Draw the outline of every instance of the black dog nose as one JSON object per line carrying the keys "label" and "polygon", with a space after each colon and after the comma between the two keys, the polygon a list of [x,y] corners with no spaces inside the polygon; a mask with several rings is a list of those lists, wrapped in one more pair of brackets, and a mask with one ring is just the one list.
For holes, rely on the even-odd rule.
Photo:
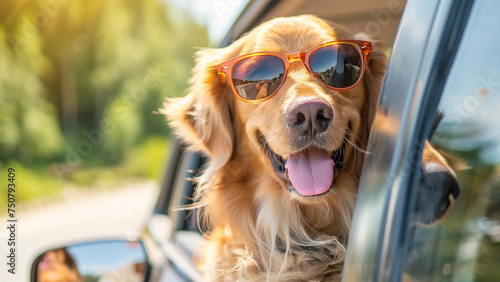
{"label": "black dog nose", "polygon": [[420,185],[417,191],[417,200],[414,215],[417,222],[425,224],[432,224],[444,216],[451,206],[450,195],[455,199],[457,199],[460,193],[460,188],[456,177],[445,167],[440,164],[433,162],[429,162],[422,166],[421,169]]}
{"label": "black dog nose", "polygon": [[291,104],[286,114],[286,118],[288,123],[299,132],[300,135],[314,136],[315,135],[325,131],[328,127],[333,118],[333,110],[326,102],[316,101],[310,101],[310,102]]}

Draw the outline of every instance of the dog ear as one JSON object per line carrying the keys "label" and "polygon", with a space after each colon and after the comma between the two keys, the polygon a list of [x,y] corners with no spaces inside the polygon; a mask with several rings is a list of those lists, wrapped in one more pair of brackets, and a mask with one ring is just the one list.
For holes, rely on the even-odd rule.
{"label": "dog ear", "polygon": [[160,112],[165,114],[174,132],[181,140],[190,145],[190,149],[203,152],[211,158],[211,166],[215,169],[219,168],[228,161],[232,153],[234,141],[230,103],[226,90],[218,76],[216,66],[221,61],[220,59],[224,49],[203,49],[196,52],[196,62],[190,82],[190,87],[189,92],[186,97],[168,99]]}
{"label": "dog ear", "polygon": [[[358,133],[358,137],[365,149],[366,149],[377,107],[388,57],[387,58],[385,45],[381,41],[370,38],[365,34],[355,34],[354,39],[369,41],[372,43],[372,51],[369,62],[366,66],[363,81],[365,89],[365,101],[361,113],[361,118],[364,125],[363,129]],[[358,154],[356,162],[362,165],[364,156],[363,154]]]}
{"label": "dog ear", "polygon": [[366,126],[366,132],[362,133],[364,135],[362,139],[367,141],[371,128],[375,114],[382,85],[383,78],[385,73],[386,65],[388,57],[387,57],[384,44],[380,40],[368,38],[365,34],[356,34],[355,39],[370,41],[372,44],[372,51],[369,62],[365,68],[364,82],[366,93],[364,106],[362,110],[362,117]]}

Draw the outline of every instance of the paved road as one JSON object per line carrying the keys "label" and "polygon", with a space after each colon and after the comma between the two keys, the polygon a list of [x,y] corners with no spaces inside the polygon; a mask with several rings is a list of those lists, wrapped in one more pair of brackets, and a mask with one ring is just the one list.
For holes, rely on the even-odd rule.
{"label": "paved road", "polygon": [[46,203],[38,208],[29,208],[21,205],[16,213],[18,221],[16,228],[17,235],[16,275],[8,274],[7,257],[9,248],[7,240],[9,233],[7,219],[2,210],[0,220],[0,281],[24,282],[29,280],[31,264],[35,257],[48,248],[94,239],[115,238],[132,238],[140,233],[156,202],[158,191],[158,185],[153,182],[131,184],[119,189],[103,190],[86,193],[82,192],[71,194],[77,197]]}

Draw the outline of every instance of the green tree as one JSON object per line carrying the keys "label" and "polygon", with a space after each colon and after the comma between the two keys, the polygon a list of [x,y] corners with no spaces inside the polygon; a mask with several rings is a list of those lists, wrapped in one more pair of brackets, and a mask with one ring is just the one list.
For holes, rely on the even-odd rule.
{"label": "green tree", "polygon": [[14,50],[9,43],[5,29],[0,26],[0,138],[0,160],[4,161],[13,157],[26,163],[40,162],[57,156],[61,151],[63,140],[56,116],[55,108],[43,98],[46,90],[40,79],[41,74],[47,70],[48,64],[47,58],[40,51],[41,39],[38,34],[32,34],[31,39],[31,44],[18,45]]}
{"label": "green tree", "polygon": [[[47,151],[44,156],[56,159],[63,146],[61,131],[68,145],[73,148],[80,142],[89,138],[87,132],[98,130],[103,132],[101,141],[94,144],[92,158],[100,159],[102,163],[118,163],[131,147],[151,136],[167,136],[168,130],[164,117],[153,113],[161,106],[165,97],[184,95],[193,62],[194,47],[208,45],[208,37],[205,29],[186,17],[178,17],[174,23],[168,16],[168,8],[165,3],[154,0],[134,1],[104,0],[92,0],[86,1],[28,0],[17,3],[13,1],[2,2],[0,12],[0,25],[5,31],[2,38],[0,58],[7,57],[1,61],[2,80],[26,90],[16,92],[20,101],[36,103],[40,106],[29,111],[19,111],[17,120],[2,114],[4,127],[29,128],[32,133],[23,135],[17,130],[9,129],[6,137],[2,139],[8,150],[3,150],[2,159],[19,159],[25,144],[38,143],[42,146],[30,146],[30,150],[36,148]],[[16,77],[12,77],[12,68],[28,71],[30,75],[21,73]],[[37,121],[47,127],[43,134],[29,127],[39,128]],[[103,122],[111,122],[110,129],[104,133]],[[2,112],[14,111],[11,105]],[[37,66],[25,66],[28,62]],[[2,93],[11,93],[15,90],[9,90]],[[125,130],[127,124],[134,125]],[[29,96],[25,92],[36,93]],[[32,155],[30,151],[22,154]],[[32,98],[34,94],[38,100]]]}

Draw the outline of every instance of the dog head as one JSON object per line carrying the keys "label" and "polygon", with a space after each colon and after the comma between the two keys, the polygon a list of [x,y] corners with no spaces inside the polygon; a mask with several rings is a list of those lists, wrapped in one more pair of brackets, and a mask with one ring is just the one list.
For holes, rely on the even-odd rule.
{"label": "dog head", "polygon": [[37,267],[37,281],[41,282],[54,281],[83,281],[77,267],[75,260],[65,248],[53,249],[55,250],[48,251],[41,255]]}
{"label": "dog head", "polygon": [[247,103],[238,99],[225,82],[219,78],[216,68],[221,62],[240,55],[261,51],[277,52],[283,54],[302,52],[316,45],[341,38],[350,39],[355,38],[343,30],[313,16],[301,16],[286,18],[280,18],[264,23],[226,48],[218,49],[207,49],[198,51],[189,96],[169,103],[164,111],[179,136],[192,145],[195,150],[201,150],[211,157],[211,171],[219,169],[232,160],[238,161],[240,168],[250,175],[267,175],[274,180],[284,197],[289,197],[302,202],[310,202],[327,194],[335,194],[337,185],[356,187],[349,179],[358,179],[364,151],[366,144],[385,66],[385,58],[380,44],[373,42],[374,46],[370,61],[366,65],[363,81],[351,90],[341,92],[329,89],[310,72],[300,60],[291,62],[285,81],[277,93],[270,99],[258,104]]}
{"label": "dog head", "polygon": [[[383,45],[362,35],[354,35],[339,26],[310,15],[285,18],[277,18],[262,24],[227,47],[219,49],[204,49],[197,52],[190,90],[186,97],[168,100],[163,110],[176,134],[195,151],[203,151],[209,158],[209,163],[198,180],[197,200],[205,203],[212,230],[210,237],[218,251],[209,251],[224,260],[220,263],[229,269],[235,266],[228,258],[242,254],[221,255],[224,251],[222,246],[231,246],[235,250],[242,246],[260,258],[257,263],[266,264],[280,249],[287,253],[302,252],[304,261],[320,260],[327,262],[329,272],[339,274],[341,270],[330,266],[334,264],[341,268],[343,257],[343,246],[348,235],[364,156],[375,112],[387,59]],[[218,71],[219,65],[236,57],[255,52],[273,52],[285,55],[303,52],[315,46],[339,39],[351,39],[371,41],[372,51],[364,66],[364,75],[360,83],[348,90],[336,91],[326,86],[317,75],[309,70],[301,59],[290,59],[288,71],[276,93],[257,104],[238,99],[227,78]],[[433,173],[432,158],[424,156],[423,167],[425,176]],[[264,81],[253,86],[259,94],[268,91],[270,86]],[[315,252],[301,247],[320,246],[323,252]],[[285,265],[286,258],[279,258],[277,265]],[[431,147],[427,150],[429,155],[439,154]],[[255,263],[254,257],[245,263],[237,262],[245,265]]]}

